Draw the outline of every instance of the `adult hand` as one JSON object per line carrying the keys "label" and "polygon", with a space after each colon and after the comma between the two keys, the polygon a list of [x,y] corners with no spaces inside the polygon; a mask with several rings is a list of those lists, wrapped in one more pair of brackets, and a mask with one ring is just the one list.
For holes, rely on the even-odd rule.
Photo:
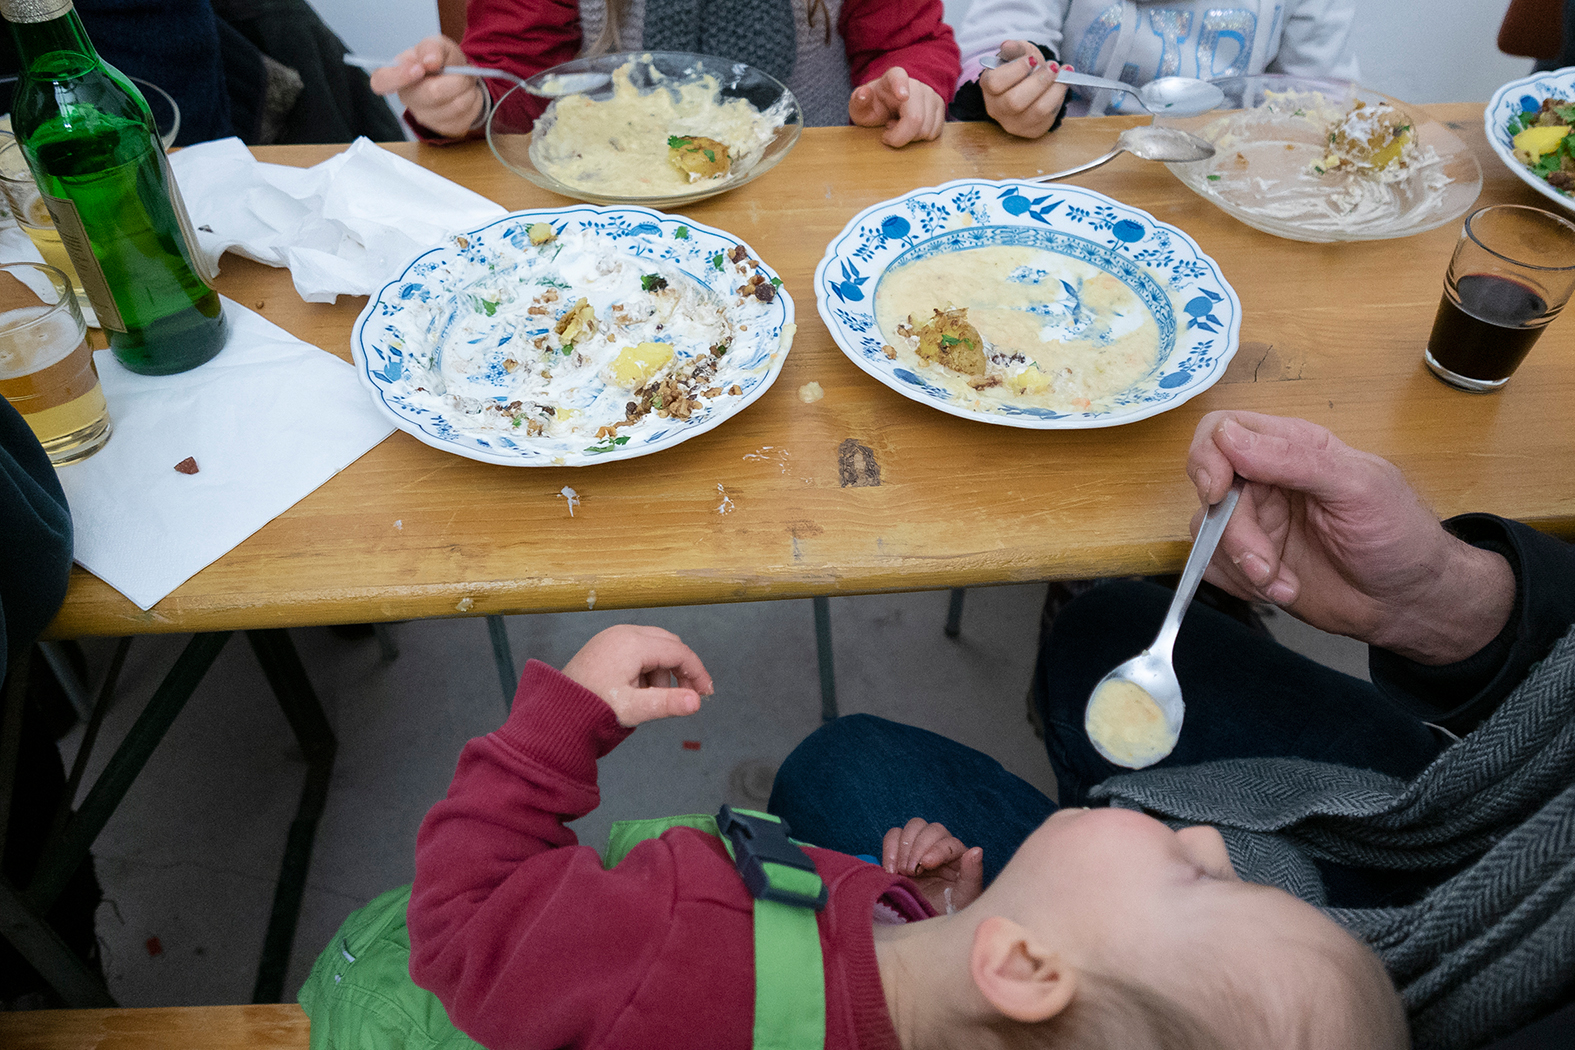
{"label": "adult hand", "polygon": [[893,148],[918,140],[932,140],[938,137],[945,122],[945,103],[935,90],[921,81],[910,78],[902,67],[892,67],[875,80],[859,86],[853,93],[849,103],[849,114],[853,124],[871,127],[885,125],[882,142]]}
{"label": "adult hand", "polygon": [[986,70],[979,80],[987,113],[1005,130],[1018,137],[1035,138],[1044,135],[1050,130],[1065,101],[1067,86],[1056,83],[1057,74],[1063,70],[1071,71],[1073,67],[1044,62],[1038,48],[1029,42],[1013,40],[1004,42],[999,49],[1002,56],[1011,60],[992,70]]}
{"label": "adult hand", "polygon": [[979,897],[983,890],[982,847],[968,848],[942,825],[916,817],[900,828],[893,827],[883,836],[882,865],[887,872],[909,876],[936,911],[945,914],[961,909]]}
{"label": "adult hand", "polygon": [[[1426,664],[1448,664],[1472,655],[1497,635],[1507,621],[1516,595],[1514,575],[1504,558],[1451,536],[1391,462],[1345,445],[1325,428],[1306,421],[1242,412],[1213,412],[1200,421],[1188,455],[1187,470],[1205,506],[1222,499],[1237,474],[1248,481],[1205,578],[1242,598],[1272,602],[1319,629],[1350,636]],[[1202,519],[1201,509],[1193,522],[1194,535]]]}
{"label": "adult hand", "polygon": [[468,59],[457,43],[443,35],[425,39],[396,57],[392,65],[377,70],[371,74],[371,89],[380,94],[397,93],[413,119],[444,136],[458,138],[468,133],[482,113],[485,103],[485,90],[475,77],[438,74],[444,66],[468,64]]}
{"label": "adult hand", "polygon": [[613,710],[620,725],[631,728],[648,721],[698,712],[702,697],[714,693],[713,681],[696,654],[671,632],[652,626],[618,625],[598,633],[562,668],[565,675],[601,697]]}

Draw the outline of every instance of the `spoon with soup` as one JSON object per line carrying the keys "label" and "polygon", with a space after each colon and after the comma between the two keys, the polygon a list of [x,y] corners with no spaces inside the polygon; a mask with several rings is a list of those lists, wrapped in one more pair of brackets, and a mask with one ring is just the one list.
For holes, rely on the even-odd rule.
{"label": "spoon with soup", "polygon": [[1085,729],[1096,750],[1111,763],[1134,769],[1146,768],[1170,754],[1178,741],[1185,709],[1172,658],[1173,646],[1182,621],[1239,498],[1244,482],[1239,477],[1221,501],[1208,508],[1186,563],[1170,607],[1154,642],[1145,651],[1117,666],[1095,686],[1085,712]]}

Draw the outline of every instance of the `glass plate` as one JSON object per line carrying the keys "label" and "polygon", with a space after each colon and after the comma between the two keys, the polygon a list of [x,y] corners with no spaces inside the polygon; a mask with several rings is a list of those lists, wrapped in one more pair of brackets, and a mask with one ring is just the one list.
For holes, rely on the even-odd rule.
{"label": "glass plate", "polygon": [[1507,126],[1510,118],[1524,111],[1536,111],[1544,99],[1554,97],[1575,100],[1575,66],[1562,69],[1538,73],[1511,81],[1497,90],[1484,111],[1485,134],[1494,151],[1511,171],[1542,195],[1571,211],[1575,211],[1575,199],[1547,183],[1513,156],[1513,142]]}
{"label": "glass plate", "polygon": [[[757,400],[779,375],[794,333],[792,299],[779,285],[770,303],[739,295],[739,287],[755,273],[768,282],[779,279],[745,244],[726,232],[643,208],[578,206],[514,213],[418,255],[370,299],[353,328],[351,345],[355,366],[379,408],[399,427],[434,448],[485,462],[514,466],[577,466],[626,459],[661,451],[714,428]],[[673,283],[696,282],[701,301],[714,304],[733,329],[732,342],[717,359],[716,394],[700,400],[687,419],[650,415],[606,438],[597,431],[623,419],[629,394],[608,386],[600,372],[607,362],[571,376],[569,363],[533,345],[585,296],[602,324],[616,311],[640,309],[640,294],[611,285],[604,264],[622,261],[667,275]],[[496,407],[518,402],[520,385],[515,374],[521,368],[563,370],[564,384],[549,414],[533,396],[519,417],[575,420],[566,433],[533,435],[501,418]],[[684,337],[677,322],[649,338],[671,344],[679,364],[708,355],[712,349]],[[531,243],[530,228],[550,224],[558,239],[540,247]],[[550,287],[551,301],[538,307],[542,297]],[[442,385],[445,397],[430,393]]]}
{"label": "glass plate", "polygon": [[[712,56],[678,52],[628,52],[573,60],[533,76],[527,83],[538,88],[555,78],[587,74],[610,74],[631,62],[631,82],[644,93],[693,82],[704,76],[715,77],[722,98],[745,98],[758,112],[772,111],[782,119],[774,136],[752,163],[719,180],[697,183],[695,189],[656,196],[629,196],[602,192],[562,182],[539,167],[533,158],[532,143],[535,130],[549,126],[554,118],[553,102],[532,128],[531,117],[542,101],[516,86],[499,99],[486,125],[486,138],[493,153],[506,167],[541,187],[570,198],[604,204],[629,204],[666,208],[701,200],[747,184],[780,162],[796,144],[804,124],[799,104],[787,87],[769,75],[747,64]],[[599,102],[613,96],[611,81],[603,86],[583,94]],[[666,164],[665,154],[657,161]]]}
{"label": "glass plate", "polygon": [[[1158,125],[1182,128],[1217,145],[1218,153],[1206,161],[1166,164],[1170,171],[1191,190],[1245,224],[1286,239],[1313,242],[1375,240],[1409,236],[1449,223],[1469,209],[1481,191],[1481,168],[1467,145],[1452,130],[1398,101],[1346,81],[1266,74],[1213,80],[1225,91],[1227,109],[1187,118],[1155,118]],[[1316,113],[1321,104],[1325,115],[1344,115],[1358,99],[1368,104],[1387,103],[1407,114],[1415,124],[1417,146],[1433,158],[1415,164],[1403,178],[1387,185],[1361,174],[1316,175],[1311,168],[1328,153],[1329,121]]]}
{"label": "glass plate", "polygon": [[[1242,311],[1240,301],[1217,265],[1182,231],[1093,190],[1008,181],[960,180],[917,190],[864,210],[831,242],[814,275],[818,310],[843,352],[861,369],[898,393],[944,412],[986,423],[1032,429],[1072,429],[1114,426],[1143,419],[1178,406],[1218,381],[1236,350]],[[875,317],[875,295],[888,268],[913,260],[1001,245],[1030,247],[1070,261],[1067,272],[1087,273],[1090,266],[1116,277],[1148,311],[1159,333],[1159,349],[1153,364],[1135,384],[1086,411],[1060,412],[957,391],[948,385],[957,376],[938,365],[923,365],[910,351],[890,358],[885,349],[892,341],[884,336]],[[1047,301],[1064,299],[1056,275],[1047,265],[1035,280],[1045,283]]]}

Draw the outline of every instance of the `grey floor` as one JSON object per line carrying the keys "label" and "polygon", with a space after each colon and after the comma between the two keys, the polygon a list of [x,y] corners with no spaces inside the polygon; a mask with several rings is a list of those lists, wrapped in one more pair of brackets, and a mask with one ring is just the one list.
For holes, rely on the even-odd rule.
{"label": "grey floor", "polygon": [[[233,638],[94,846],[106,898],[97,921],[111,993],[125,1006],[242,1003],[250,997],[278,868],[304,774],[297,748],[247,645]],[[319,628],[291,633],[340,741],[326,813],[319,828],[286,989],[292,998],[318,952],[351,909],[412,877],[414,835],[425,810],[444,793],[462,744],[500,723],[506,711],[483,619],[459,619],[396,624],[399,658],[385,662],[374,640],[345,640]],[[705,660],[718,688],[699,715],[646,725],[604,761],[601,772],[603,807],[575,825],[582,842],[600,845],[612,820],[715,809],[719,801],[761,805],[778,762],[819,723],[820,705],[812,611],[808,600],[739,605],[510,617],[506,623],[516,661],[534,657],[560,667],[592,634],[619,621],[656,624],[679,633]],[[945,639],[946,592],[841,598],[831,600],[839,706],[843,713],[868,712],[923,726],[981,749],[1048,793],[1054,790],[1047,759],[1024,718],[1024,698],[1032,669],[1043,584],[969,590],[959,639]],[[180,636],[137,639],[94,758],[102,763],[186,640]],[[1341,669],[1365,674],[1365,648],[1272,615],[1269,626],[1288,644]],[[111,646],[86,642],[92,673],[102,674]],[[68,764],[80,740],[75,732],[61,743]]]}

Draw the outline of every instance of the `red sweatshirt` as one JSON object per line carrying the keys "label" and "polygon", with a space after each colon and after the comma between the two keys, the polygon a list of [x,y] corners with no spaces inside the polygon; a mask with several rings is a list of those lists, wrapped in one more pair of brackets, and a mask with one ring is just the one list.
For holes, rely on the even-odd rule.
{"label": "red sweatshirt", "polygon": [[[844,0],[836,28],[848,56],[851,89],[878,78],[889,68],[901,66],[910,76],[927,84],[949,103],[955,92],[960,71],[959,53],[950,26],[945,23],[942,0]],[[579,56],[582,42],[578,0],[470,0],[462,48],[470,61],[477,65],[509,71],[526,78]],[[538,118],[548,101],[533,97],[510,116]],[[493,79],[484,82],[496,100],[510,89],[510,83]],[[412,120],[411,127],[428,140],[439,136]]]}
{"label": "red sweatshirt", "polygon": [[[414,888],[408,912],[412,978],[439,996],[455,1025],[491,1050],[541,1047],[748,1048],[753,1040],[753,902],[720,840],[697,830],[679,827],[638,845],[610,872],[565,824],[592,811],[599,802],[595,763],[628,735],[601,699],[543,663],[528,663],[509,719],[499,730],[466,745],[448,796],[428,813],[418,835]],[[911,922],[934,914],[910,881],[846,854],[809,848],[830,900],[817,917],[826,974],[827,1049],[900,1047],[886,1007],[873,944],[873,914],[878,901]]]}

